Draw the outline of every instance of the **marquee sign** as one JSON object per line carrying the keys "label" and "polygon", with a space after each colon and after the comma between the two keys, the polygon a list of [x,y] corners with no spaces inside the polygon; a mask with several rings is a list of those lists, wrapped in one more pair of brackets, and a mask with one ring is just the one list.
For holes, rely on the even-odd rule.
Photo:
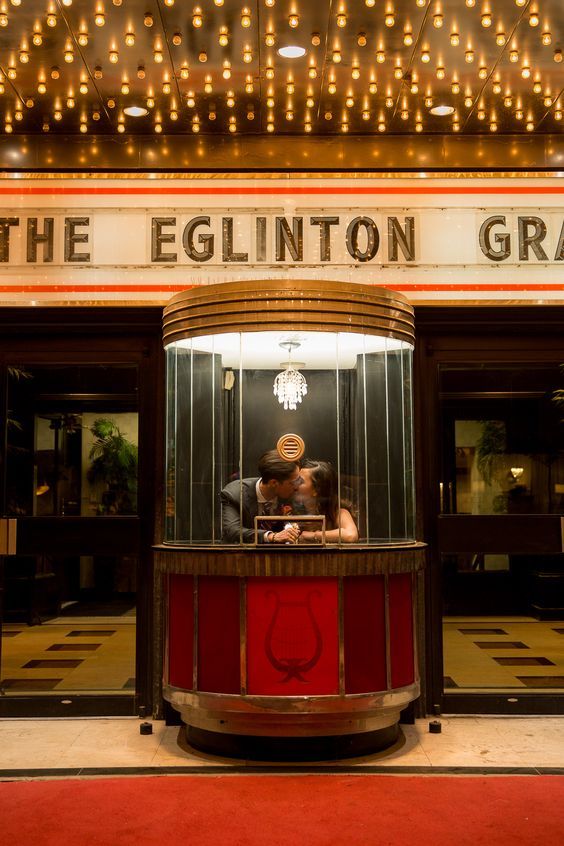
{"label": "marquee sign", "polygon": [[402,291],[415,301],[564,299],[564,184],[556,178],[526,179],[291,179],[127,179],[0,180],[0,296],[4,302],[124,301],[165,302],[172,293],[187,287],[243,278],[320,277],[380,285]]}

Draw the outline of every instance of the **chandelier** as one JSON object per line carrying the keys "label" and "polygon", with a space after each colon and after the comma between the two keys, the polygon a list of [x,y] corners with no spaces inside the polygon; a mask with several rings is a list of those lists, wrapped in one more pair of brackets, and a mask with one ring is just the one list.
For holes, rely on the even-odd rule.
{"label": "chandelier", "polygon": [[292,363],[291,358],[292,350],[296,349],[300,347],[300,343],[293,341],[279,343],[279,346],[287,350],[289,361],[280,363],[285,369],[276,376],[274,381],[273,390],[274,395],[278,398],[279,403],[284,405],[284,410],[296,410],[297,404],[302,402],[302,398],[307,394],[307,383],[305,377],[296,368],[306,366],[300,362]]}

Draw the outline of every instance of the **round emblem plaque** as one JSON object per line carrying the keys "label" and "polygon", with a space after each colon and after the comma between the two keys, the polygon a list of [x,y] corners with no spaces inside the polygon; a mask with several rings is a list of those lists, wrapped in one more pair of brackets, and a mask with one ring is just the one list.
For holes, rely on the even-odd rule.
{"label": "round emblem plaque", "polygon": [[305,449],[305,444],[303,440],[299,435],[288,433],[279,438],[276,448],[281,458],[287,461],[296,462],[300,460],[304,453]]}

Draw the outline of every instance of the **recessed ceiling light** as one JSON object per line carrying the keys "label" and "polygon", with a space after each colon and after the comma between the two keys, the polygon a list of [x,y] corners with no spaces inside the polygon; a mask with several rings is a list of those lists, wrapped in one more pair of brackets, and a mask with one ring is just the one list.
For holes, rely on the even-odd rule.
{"label": "recessed ceiling light", "polygon": [[300,58],[304,56],[306,52],[305,48],[295,45],[286,45],[288,46],[280,47],[277,51],[279,55],[285,58],[291,59],[296,58]]}
{"label": "recessed ceiling light", "polygon": [[430,113],[437,116],[445,116],[453,114],[455,111],[454,107],[446,105],[436,105],[430,109]]}
{"label": "recessed ceiling light", "polygon": [[124,109],[124,113],[129,116],[136,117],[146,116],[148,114],[148,110],[146,108],[139,106],[129,106]]}

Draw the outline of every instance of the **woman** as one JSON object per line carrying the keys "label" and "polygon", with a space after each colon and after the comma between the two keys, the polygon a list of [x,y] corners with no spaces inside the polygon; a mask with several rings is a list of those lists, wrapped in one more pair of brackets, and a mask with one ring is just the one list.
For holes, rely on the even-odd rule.
{"label": "woman", "polygon": [[[342,507],[338,497],[338,480],[334,469],[328,462],[307,460],[300,471],[300,475],[303,480],[298,489],[295,498],[298,504],[309,514],[325,514],[326,522],[325,541],[329,543],[334,542],[355,543],[358,539],[358,530],[349,509]],[[299,541],[305,543],[322,542],[322,530],[310,531],[306,530],[301,532]]]}

